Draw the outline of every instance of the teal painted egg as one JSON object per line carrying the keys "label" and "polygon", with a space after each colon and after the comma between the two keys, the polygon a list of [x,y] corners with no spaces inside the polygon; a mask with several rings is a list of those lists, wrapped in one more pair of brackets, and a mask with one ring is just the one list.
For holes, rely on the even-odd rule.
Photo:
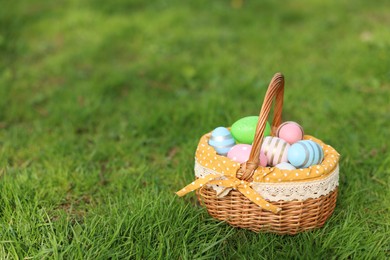
{"label": "teal painted egg", "polygon": [[304,140],[295,143],[291,146],[288,152],[288,160],[291,164],[297,168],[306,168],[310,166],[318,164],[322,162],[324,155],[323,151],[320,145],[313,141],[308,140]]}
{"label": "teal painted egg", "polygon": [[317,143],[313,141],[309,140],[307,140],[312,146],[315,152],[314,151],[314,156],[313,160],[314,164],[319,164],[323,161],[324,155],[324,153],[322,147]]}
{"label": "teal painted egg", "polygon": [[217,127],[217,128],[213,130],[210,137],[208,142],[210,146],[212,146],[218,154],[226,156],[230,149],[235,145],[235,141],[233,137],[228,129],[224,127]]}
{"label": "teal painted egg", "polygon": [[[239,143],[248,144],[252,144],[254,139],[255,134],[258,121],[258,116],[247,116],[249,117],[245,117],[238,120],[233,124],[231,128],[231,132],[235,140]],[[271,127],[267,121],[266,126],[264,133],[264,136],[269,136],[271,131]]]}

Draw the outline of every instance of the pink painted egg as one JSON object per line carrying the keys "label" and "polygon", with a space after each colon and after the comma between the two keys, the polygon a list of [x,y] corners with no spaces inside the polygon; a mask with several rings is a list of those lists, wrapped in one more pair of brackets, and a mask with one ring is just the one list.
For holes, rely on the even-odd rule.
{"label": "pink painted egg", "polygon": [[246,162],[249,158],[252,146],[248,144],[237,144],[231,148],[227,155],[227,157],[234,161],[241,163]]}
{"label": "pink painted egg", "polygon": [[290,148],[290,144],[283,140],[283,139],[276,137],[266,136],[263,140],[261,147],[261,152],[263,152],[267,158],[267,165],[272,166],[274,166],[282,162],[287,162],[288,149]]}
{"label": "pink painted egg", "polygon": [[267,160],[268,162],[266,155],[262,152],[260,152],[260,164],[261,166],[266,167],[267,165]]}
{"label": "pink painted egg", "polygon": [[289,121],[282,123],[278,128],[276,132],[276,136],[284,140],[290,144],[292,144],[303,139],[304,135],[304,133],[303,128],[297,123],[292,121]]}
{"label": "pink painted egg", "polygon": [[[252,147],[251,145],[245,144],[238,144],[234,146],[233,146],[229,152],[228,151],[227,157],[234,161],[241,163],[248,161]],[[260,152],[260,162],[259,162],[261,166],[266,167],[267,165],[267,158],[264,153]]]}

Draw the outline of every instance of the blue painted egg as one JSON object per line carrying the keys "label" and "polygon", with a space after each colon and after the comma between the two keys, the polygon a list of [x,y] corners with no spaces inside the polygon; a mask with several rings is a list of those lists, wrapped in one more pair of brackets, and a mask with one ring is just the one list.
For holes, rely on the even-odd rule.
{"label": "blue painted egg", "polygon": [[313,163],[312,165],[319,164],[322,162],[324,155],[323,151],[320,145],[317,143],[313,141],[309,140],[306,141],[312,146],[314,150],[314,154]]}
{"label": "blue painted egg", "polygon": [[212,131],[208,144],[213,147],[218,154],[226,156],[230,149],[235,145],[235,141],[233,137],[228,129],[224,127],[218,127]]}
{"label": "blue painted egg", "polygon": [[320,145],[312,141],[308,140],[304,140],[295,143],[291,146],[288,152],[287,158],[290,163],[297,168],[306,168],[312,165],[315,165],[321,163],[323,159],[323,151]]}
{"label": "blue painted egg", "polygon": [[277,164],[275,167],[282,170],[292,170],[297,169],[294,166],[289,163],[285,162],[284,162]]}

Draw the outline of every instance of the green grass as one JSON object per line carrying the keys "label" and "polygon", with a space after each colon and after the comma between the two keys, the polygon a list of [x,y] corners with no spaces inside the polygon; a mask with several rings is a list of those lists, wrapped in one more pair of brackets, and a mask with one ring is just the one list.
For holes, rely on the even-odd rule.
{"label": "green grass", "polygon": [[[103,1],[10,1],[0,0],[0,19],[0,259],[82,259],[134,258],[145,259],[208,259],[213,258],[252,259],[381,259],[390,257],[390,32],[389,1],[283,1],[244,1]],[[205,210],[196,206],[194,193],[178,199],[173,193],[193,180],[193,162],[196,145],[201,135],[220,125],[230,126],[238,118],[257,114],[270,79],[279,70],[286,76],[284,119],[300,122],[307,132],[334,146],[342,156],[338,203],[333,215],[322,229],[291,236],[260,234],[233,228],[210,218]]]}

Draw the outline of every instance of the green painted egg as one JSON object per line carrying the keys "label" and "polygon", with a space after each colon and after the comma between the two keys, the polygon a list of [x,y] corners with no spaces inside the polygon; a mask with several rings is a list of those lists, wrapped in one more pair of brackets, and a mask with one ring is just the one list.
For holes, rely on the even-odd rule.
{"label": "green painted egg", "polygon": [[[237,143],[252,144],[254,139],[257,124],[258,120],[258,116],[249,116],[240,119],[233,124],[231,128],[231,133],[236,141]],[[268,122],[266,124],[266,128],[264,134],[264,136],[269,136],[271,132],[271,128]]]}

